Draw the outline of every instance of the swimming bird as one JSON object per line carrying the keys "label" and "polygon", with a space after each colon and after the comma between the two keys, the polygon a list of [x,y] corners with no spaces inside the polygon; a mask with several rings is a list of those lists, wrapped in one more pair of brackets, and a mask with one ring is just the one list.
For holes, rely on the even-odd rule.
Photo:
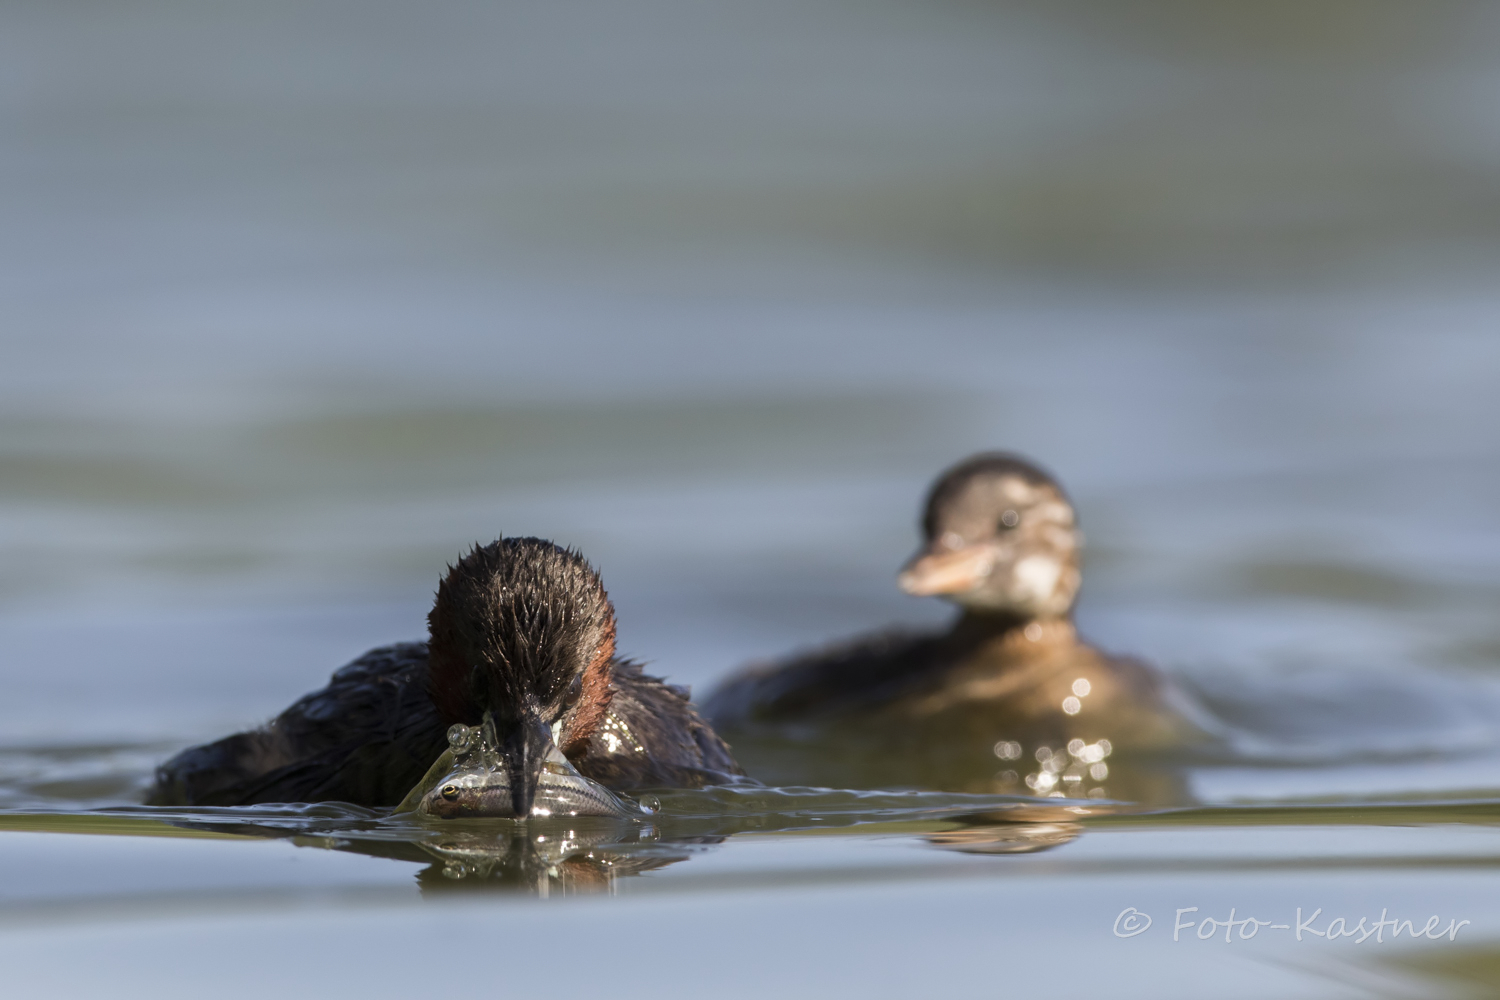
{"label": "swimming bird", "polygon": [[1136,659],[1106,655],[1080,640],[1070,617],[1081,582],[1082,539],[1071,500],[1050,473],[1016,454],[983,453],[964,460],[940,475],[928,493],[921,522],[924,544],[899,573],[898,584],[911,595],[943,597],[961,610],[949,628],[931,632],[887,631],[860,637],[785,660],[751,667],[726,680],[704,703],[704,712],[721,732],[732,733],[741,756],[764,781],[861,786],[904,784],[955,790],[1022,791],[1022,783],[1034,793],[1114,794],[1121,786],[1104,787],[1112,753],[1174,746],[1200,735],[1191,703],[1159,671]]}
{"label": "swimming bird", "polygon": [[368,806],[396,806],[449,748],[449,729],[457,724],[493,730],[509,789],[509,815],[530,816],[544,771],[569,769],[614,791],[657,786],[686,787],[745,780],[728,747],[692,708],[687,691],[644,673],[639,665],[615,655],[616,614],[596,571],[578,553],[537,538],[506,538],[471,549],[441,580],[429,618],[429,639],[375,648],[335,672],[327,686],[300,699],[264,727],[187,749],[159,767],[148,805],[200,805],[340,801]]}

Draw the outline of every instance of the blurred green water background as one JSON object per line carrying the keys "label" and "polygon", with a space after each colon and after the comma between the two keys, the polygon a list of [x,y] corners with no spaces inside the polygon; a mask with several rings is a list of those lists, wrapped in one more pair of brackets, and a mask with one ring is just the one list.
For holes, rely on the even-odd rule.
{"label": "blurred green water background", "polygon": [[[494,985],[498,956],[510,988],[602,983],[621,996],[708,987],[721,995],[921,995],[956,986],[1037,996],[1468,996],[1495,989],[1500,921],[1493,906],[1500,652],[1500,9],[1480,2],[839,0],[189,4],[178,0],[11,0],[0,5],[0,840],[0,943],[12,988],[49,995],[252,996],[272,989],[366,996]],[[747,820],[730,841],[626,845],[662,868],[609,880],[599,905],[498,896],[391,853],[389,828],[308,824],[298,840],[224,836],[130,811],[149,769],[175,747],[265,719],[368,646],[418,635],[441,567],[474,540],[534,533],[579,547],[599,565],[620,611],[622,650],[699,689],[741,662],[893,622],[940,622],[945,609],[898,594],[892,575],[915,544],[916,503],[932,474],[972,450],[1020,449],[1057,471],[1076,499],[1089,541],[1080,625],[1105,648],[1142,655],[1213,693],[1279,753],[1190,775],[1200,801],[1259,805],[1127,821],[1045,822],[985,833],[928,814],[835,809],[850,793],[821,793],[782,826]],[[1455,942],[1173,941],[1172,912],[1397,916],[1472,920]],[[567,881],[547,873],[568,851],[509,833],[531,884],[508,889],[563,894]],[[1109,931],[1125,906],[1157,915],[1151,934],[1125,941]]]}
{"label": "blurred green water background", "polygon": [[0,740],[92,734],[177,739],[264,716],[369,644],[417,634],[436,574],[464,545],[502,533],[536,533],[578,546],[599,563],[621,608],[624,648],[699,686],[738,662],[895,620],[938,621],[943,610],[896,594],[890,575],[913,544],[917,498],[936,470],[978,447],[1017,448],[1053,467],[1076,494],[1091,545],[1082,621],[1099,641],[1179,666],[1267,671],[1314,665],[1491,671],[1500,662],[1497,410],[1500,230],[1500,14],[1484,3],[1113,2],[358,4],[214,6],[135,1],[112,5],[10,2],[0,13],[0,628],[7,699]]}

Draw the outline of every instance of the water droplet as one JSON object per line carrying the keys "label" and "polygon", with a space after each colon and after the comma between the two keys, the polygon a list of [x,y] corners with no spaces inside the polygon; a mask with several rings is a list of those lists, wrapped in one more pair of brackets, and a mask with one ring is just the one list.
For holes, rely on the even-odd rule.
{"label": "water droplet", "polygon": [[1112,744],[1106,739],[1101,739],[1096,744],[1101,754],[1101,757],[1108,757],[1112,751]]}
{"label": "water droplet", "polygon": [[994,744],[993,751],[996,757],[1002,760],[1012,760],[1019,759],[1022,754],[1022,748],[1020,744],[1013,741],[1001,740]]}
{"label": "water droplet", "polygon": [[1076,697],[1071,695],[1062,700],[1061,708],[1068,715],[1077,715],[1081,709],[1081,701]]}
{"label": "water droplet", "polygon": [[1083,755],[1086,745],[1082,739],[1074,738],[1067,745],[1067,749],[1070,754],[1075,757],[1079,757]]}
{"label": "water droplet", "polygon": [[1053,756],[1053,752],[1050,747],[1042,746],[1035,751],[1035,758],[1040,762],[1045,762]]}
{"label": "water droplet", "polygon": [[657,796],[648,794],[641,797],[639,803],[642,810],[648,814],[655,814],[660,812],[661,808],[661,804],[660,800]]}

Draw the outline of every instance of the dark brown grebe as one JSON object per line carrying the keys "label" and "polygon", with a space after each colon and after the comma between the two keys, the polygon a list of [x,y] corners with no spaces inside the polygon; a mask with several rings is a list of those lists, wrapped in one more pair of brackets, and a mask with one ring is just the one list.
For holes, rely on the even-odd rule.
{"label": "dark brown grebe", "polygon": [[638,665],[615,657],[615,613],[596,572],[576,553],[536,538],[508,538],[471,550],[441,581],[429,619],[430,640],[373,649],[335,673],[328,686],[299,700],[264,727],[183,751],[160,767],[147,803],[161,805],[234,805],[254,803],[340,801],[373,807],[399,804],[449,746],[448,729],[457,722],[476,727],[490,720],[509,786],[510,815],[529,816],[548,757],[560,753],[581,775],[616,791],[650,787],[688,787],[730,781],[743,774],[725,744],[692,708],[685,690],[644,674]]}
{"label": "dark brown grebe", "polygon": [[926,543],[899,574],[899,583],[909,594],[944,596],[962,610],[950,629],[933,633],[883,632],[775,663],[753,666],[725,681],[704,703],[705,716],[735,740],[741,756],[764,781],[861,785],[900,784],[967,790],[1117,794],[1121,783],[1105,784],[1115,750],[1168,747],[1202,734],[1188,719],[1194,708],[1159,672],[1137,660],[1109,656],[1080,641],[1069,616],[1080,585],[1081,538],[1072,505],[1055,479],[1033,464],[1012,454],[990,453],[973,456],[939,476],[928,496],[921,524]]}

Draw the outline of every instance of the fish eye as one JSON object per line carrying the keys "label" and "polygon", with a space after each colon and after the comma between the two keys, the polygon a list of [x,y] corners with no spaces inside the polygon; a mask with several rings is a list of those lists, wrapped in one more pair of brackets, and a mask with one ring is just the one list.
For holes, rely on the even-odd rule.
{"label": "fish eye", "polygon": [[1014,528],[1020,523],[1020,515],[1015,509],[1007,509],[1000,515],[999,522],[1000,529],[1007,530]]}
{"label": "fish eye", "polygon": [[449,784],[442,787],[440,791],[441,797],[446,800],[451,801],[455,800],[459,794],[459,790],[457,786],[453,784]]}

